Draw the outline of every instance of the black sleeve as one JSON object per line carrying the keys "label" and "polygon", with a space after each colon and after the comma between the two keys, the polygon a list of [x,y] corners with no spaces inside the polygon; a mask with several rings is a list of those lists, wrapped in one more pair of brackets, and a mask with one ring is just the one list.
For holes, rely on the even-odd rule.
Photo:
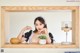
{"label": "black sleeve", "polygon": [[51,43],[53,43],[54,39],[53,41],[53,36],[50,32],[49,35],[49,36],[51,40]]}
{"label": "black sleeve", "polygon": [[32,32],[32,30],[28,31],[30,32],[26,32],[24,37],[26,38],[26,43],[28,41],[30,36],[31,36]]}

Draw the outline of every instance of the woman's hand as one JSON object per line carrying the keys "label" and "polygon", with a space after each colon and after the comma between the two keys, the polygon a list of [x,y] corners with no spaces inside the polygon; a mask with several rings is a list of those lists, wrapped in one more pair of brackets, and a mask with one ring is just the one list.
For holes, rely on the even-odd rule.
{"label": "woman's hand", "polygon": [[29,26],[27,26],[23,28],[22,31],[29,30],[33,29]]}
{"label": "woman's hand", "polygon": [[43,28],[40,32],[42,34],[44,34],[48,35],[48,31],[47,28]]}

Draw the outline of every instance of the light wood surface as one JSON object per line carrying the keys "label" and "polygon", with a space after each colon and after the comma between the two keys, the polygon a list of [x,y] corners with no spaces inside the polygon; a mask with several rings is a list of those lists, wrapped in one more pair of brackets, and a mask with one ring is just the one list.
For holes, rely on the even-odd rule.
{"label": "light wood surface", "polygon": [[69,44],[69,45],[57,43],[55,44],[47,44],[43,45],[39,44],[6,44],[5,47],[8,48],[73,48],[77,47],[73,44]]}

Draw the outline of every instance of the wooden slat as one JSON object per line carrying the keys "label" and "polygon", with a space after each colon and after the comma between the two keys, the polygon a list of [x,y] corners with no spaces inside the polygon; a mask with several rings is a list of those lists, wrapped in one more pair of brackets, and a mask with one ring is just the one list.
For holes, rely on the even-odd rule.
{"label": "wooden slat", "polygon": [[67,45],[55,44],[47,44],[43,45],[37,44],[6,44],[5,47],[8,48],[75,48],[77,46],[73,45]]}
{"label": "wooden slat", "polygon": [[70,7],[71,6],[3,6],[2,8],[6,10],[7,11],[14,11],[12,12],[21,11],[42,11],[51,10],[55,9],[53,10],[74,10],[78,7],[74,6]]}

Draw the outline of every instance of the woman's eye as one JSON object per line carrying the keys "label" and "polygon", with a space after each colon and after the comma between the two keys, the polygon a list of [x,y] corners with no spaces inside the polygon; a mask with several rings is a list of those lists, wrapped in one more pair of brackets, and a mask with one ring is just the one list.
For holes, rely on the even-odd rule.
{"label": "woman's eye", "polygon": [[41,23],[40,25],[42,25]]}

